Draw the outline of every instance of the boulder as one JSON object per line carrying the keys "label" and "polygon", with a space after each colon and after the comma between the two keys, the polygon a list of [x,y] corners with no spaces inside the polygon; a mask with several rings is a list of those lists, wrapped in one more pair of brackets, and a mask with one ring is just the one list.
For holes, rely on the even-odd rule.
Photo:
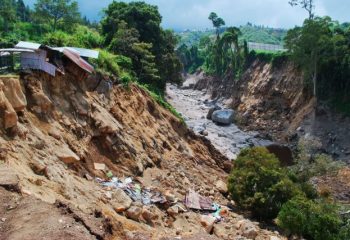
{"label": "boulder", "polygon": [[217,189],[220,193],[225,194],[228,192],[228,188],[226,183],[221,180],[220,180],[215,183],[217,184],[215,184]]}
{"label": "boulder", "polygon": [[204,136],[208,136],[209,135],[208,131],[205,130],[199,133]]}
{"label": "boulder", "polygon": [[18,78],[3,78],[2,80],[4,84],[4,90],[3,90],[6,97],[16,112],[24,110],[27,105],[27,102],[26,97],[23,92]]}
{"label": "boulder", "polygon": [[239,228],[239,230],[242,236],[247,238],[250,239],[255,239],[257,237],[258,233],[257,227],[251,222],[247,220],[242,220],[238,222]]}
{"label": "boulder", "polygon": [[215,221],[216,221],[216,218],[210,215],[202,215],[201,218],[200,222],[201,224],[205,229],[207,233],[211,233],[213,229]]}
{"label": "boulder", "polygon": [[233,122],[234,118],[234,111],[230,109],[227,109],[223,110],[218,110],[213,112],[212,117],[212,121],[217,123],[225,125],[229,125]]}
{"label": "boulder", "polygon": [[139,219],[142,213],[142,208],[135,206],[133,206],[129,208],[126,212],[126,216],[130,219],[131,219],[135,221],[139,221]]}
{"label": "boulder", "polygon": [[110,203],[111,203],[114,209],[117,213],[120,213],[125,211],[130,207],[132,203],[132,199],[121,189],[118,188],[113,191],[112,196]]}
{"label": "boulder", "polygon": [[159,217],[155,215],[149,207],[144,206],[142,210],[142,217],[146,222],[148,224],[151,226],[154,226],[155,225],[154,220],[158,218]]}
{"label": "boulder", "polygon": [[212,114],[216,111],[223,109],[222,108],[216,105],[215,106],[210,108],[207,114],[206,118],[210,120],[212,119]]}
{"label": "boulder", "polygon": [[56,151],[55,151],[58,158],[65,163],[68,164],[80,161],[79,155],[78,157],[72,150],[71,151],[68,147],[64,146],[63,147],[57,148]]}
{"label": "boulder", "polygon": [[7,167],[3,164],[1,164],[0,167],[0,186],[1,186],[7,189],[18,190],[19,179],[17,175],[11,169]]}

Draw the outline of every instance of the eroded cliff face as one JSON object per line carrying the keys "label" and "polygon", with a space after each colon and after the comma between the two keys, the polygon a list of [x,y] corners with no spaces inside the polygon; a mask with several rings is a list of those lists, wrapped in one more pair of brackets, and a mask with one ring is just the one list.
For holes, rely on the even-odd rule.
{"label": "eroded cliff face", "polygon": [[313,109],[315,102],[313,98],[304,90],[303,77],[301,73],[290,63],[284,63],[275,68],[272,64],[256,61],[244,72],[240,80],[234,79],[231,74],[219,79],[211,77],[200,77],[195,87],[201,89],[206,89],[212,94],[212,98],[221,100],[228,106],[238,111],[237,122],[247,130],[255,130],[271,137],[274,141],[287,142],[290,136],[300,125],[302,121]]}
{"label": "eroded cliff face", "polygon": [[[151,188],[182,202],[188,189],[193,189],[223,205],[229,204],[223,187],[217,184],[225,182],[231,163],[211,145],[209,141],[195,135],[173,115],[154,101],[146,92],[135,85],[131,85],[127,88],[120,85],[111,86],[94,77],[81,82],[70,75],[52,77],[38,72],[23,74],[20,78],[12,77],[0,77],[0,221],[0,239],[161,239],[171,239],[177,235],[216,239],[204,233],[206,229],[201,226],[201,213],[169,210],[170,205],[156,205],[144,206],[132,201],[122,192],[101,186],[96,177],[107,179],[106,173],[110,171],[116,177],[122,179],[130,175],[144,187]],[[236,236],[252,236],[258,239],[268,239],[275,234],[261,229],[255,224],[235,213],[229,211],[222,222],[217,224],[209,231],[224,239],[232,239]],[[105,164],[106,172],[96,169],[95,163]],[[130,208],[142,211],[139,218],[135,219],[134,214]]]}

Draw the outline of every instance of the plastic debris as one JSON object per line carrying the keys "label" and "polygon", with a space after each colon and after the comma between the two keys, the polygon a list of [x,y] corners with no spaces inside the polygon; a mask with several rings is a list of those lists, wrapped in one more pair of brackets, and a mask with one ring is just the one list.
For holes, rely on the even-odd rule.
{"label": "plastic debris", "polygon": [[158,191],[153,190],[149,188],[142,188],[142,186],[141,185],[137,183],[133,183],[133,182],[132,178],[128,177],[123,180],[118,179],[117,177],[113,177],[113,175],[108,176],[108,172],[106,175],[111,179],[109,181],[105,181],[99,178],[95,178],[95,181],[101,184],[103,187],[114,188],[122,189],[134,202],[140,202],[145,205],[155,204],[158,203],[162,204],[167,202],[166,198],[163,195],[163,194]]}
{"label": "plastic debris", "polygon": [[113,173],[110,171],[106,173],[106,175],[108,178],[112,178],[113,177]]}
{"label": "plastic debris", "polygon": [[94,163],[94,169],[96,170],[100,170],[104,171],[106,169],[106,165],[102,163]]}

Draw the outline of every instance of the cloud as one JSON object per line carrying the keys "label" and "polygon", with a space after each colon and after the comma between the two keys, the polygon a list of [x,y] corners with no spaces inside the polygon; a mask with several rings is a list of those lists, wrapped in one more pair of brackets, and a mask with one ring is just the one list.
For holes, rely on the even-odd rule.
{"label": "cloud", "polygon": [[[307,12],[297,7],[293,8],[288,4],[288,0],[145,0],[145,2],[158,6],[159,10],[163,17],[163,26],[167,28],[182,29],[202,29],[212,27],[208,17],[210,12],[214,11],[226,21],[226,25],[239,25],[251,22],[255,24],[276,27],[289,28],[296,25],[300,25],[307,16]],[[338,0],[316,0],[316,13],[321,16],[328,15],[341,22],[350,21],[349,17],[350,7],[350,1]],[[107,7],[113,0],[78,0],[82,14],[93,20],[97,20],[101,18],[102,9]],[[27,0],[26,3],[33,4],[34,0]],[[126,3],[132,0],[125,0]]]}

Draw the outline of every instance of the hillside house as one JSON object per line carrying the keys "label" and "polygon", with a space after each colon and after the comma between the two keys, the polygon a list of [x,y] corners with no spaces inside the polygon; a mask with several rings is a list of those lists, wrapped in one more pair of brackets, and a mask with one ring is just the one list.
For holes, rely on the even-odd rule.
{"label": "hillside house", "polygon": [[0,67],[11,69],[15,68],[14,67],[13,55],[19,55],[19,59],[20,69],[23,70],[30,69],[43,71],[54,77],[58,73],[63,75],[67,71],[71,73],[78,78],[82,80],[86,78],[90,74],[94,72],[94,67],[86,60],[90,58],[98,58],[99,52],[97,51],[86,49],[70,47],[64,47],[56,48],[36,43],[26,42],[20,41],[14,48],[0,49]]}

